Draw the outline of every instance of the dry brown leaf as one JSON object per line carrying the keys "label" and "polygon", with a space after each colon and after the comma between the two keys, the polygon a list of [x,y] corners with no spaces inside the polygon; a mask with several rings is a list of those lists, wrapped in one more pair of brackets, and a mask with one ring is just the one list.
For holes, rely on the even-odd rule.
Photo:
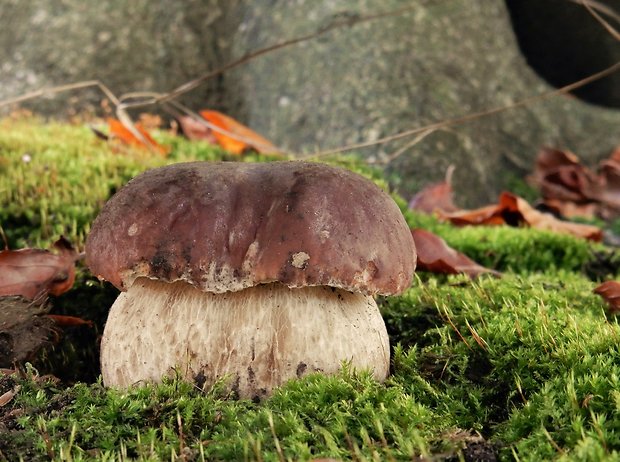
{"label": "dry brown leaf", "polygon": [[600,194],[599,181],[594,173],[580,163],[578,157],[573,153],[569,151],[543,147],[537,156],[534,173],[529,179],[539,188],[544,199],[554,199],[579,203],[597,200]]}
{"label": "dry brown leaf", "polygon": [[512,226],[526,225],[534,228],[572,235],[596,241],[601,241],[603,237],[602,230],[595,226],[569,222],[557,219],[551,214],[538,211],[522,198],[511,193],[503,192],[500,196],[497,205],[491,205],[473,210],[466,210],[450,213],[439,213],[440,217],[458,226],[469,225],[497,225],[506,224]]}
{"label": "dry brown leaf", "polygon": [[407,208],[428,214],[432,214],[437,210],[450,213],[459,210],[454,203],[453,190],[451,183],[451,179],[453,168],[451,165],[446,172],[446,179],[441,182],[431,184],[425,187],[412,197]]}
{"label": "dry brown leaf", "polygon": [[502,210],[495,204],[494,204],[471,210],[458,210],[450,213],[439,211],[437,211],[439,218],[448,221],[457,226],[474,225],[501,225],[506,224],[506,220],[502,215]]}
{"label": "dry brown leaf", "polygon": [[54,243],[55,254],[43,249],[30,248],[18,250],[8,250],[0,251],[0,296],[17,295],[32,300],[51,294],[57,296],[67,291],[72,287],[75,277],[75,262],[81,257],[66,239],[62,237]]}
{"label": "dry brown leaf", "polygon": [[212,130],[204,124],[189,116],[183,116],[178,118],[178,121],[183,135],[191,140],[200,140],[205,141],[211,144],[217,144],[217,140],[213,134]]}
{"label": "dry brown leaf", "polygon": [[504,210],[504,214],[509,213],[520,214],[523,218],[524,223],[534,228],[544,230],[565,234],[570,234],[574,236],[600,242],[603,237],[603,233],[601,229],[595,226],[565,221],[559,219],[548,213],[541,212],[532,207],[529,203],[522,198],[510,193],[505,192],[500,195],[499,205]]}
{"label": "dry brown leaf", "polygon": [[616,281],[606,281],[598,286],[594,289],[594,293],[599,295],[608,303],[610,311],[614,313],[620,312],[620,282]]}
{"label": "dry brown leaf", "polygon": [[84,326],[92,327],[94,326],[93,321],[83,319],[79,317],[72,316],[66,315],[61,315],[47,314],[46,317],[53,320],[58,326],[63,327],[72,327],[86,325]]}
{"label": "dry brown leaf", "polygon": [[465,255],[452,248],[440,237],[424,229],[413,229],[412,231],[417,253],[417,269],[423,271],[427,271],[435,273],[451,274],[464,273],[473,279],[481,274],[486,273],[498,276],[501,274],[494,270],[483,267]]}

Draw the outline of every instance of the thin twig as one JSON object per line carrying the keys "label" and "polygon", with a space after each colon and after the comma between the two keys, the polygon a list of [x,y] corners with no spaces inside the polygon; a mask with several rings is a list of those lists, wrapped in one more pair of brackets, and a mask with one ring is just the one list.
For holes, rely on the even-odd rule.
{"label": "thin twig", "polygon": [[298,156],[298,159],[317,158],[335,154],[342,152],[365,148],[382,144],[419,134],[426,131],[443,129],[493,115],[513,109],[526,106],[552,97],[568,93],[576,89],[608,76],[620,70],[620,60],[608,68],[560,88],[522,99],[508,105],[496,107],[452,118],[447,119],[427,125],[408,130],[384,137],[376,140],[351,144],[336,148],[325,150],[310,154]]}
{"label": "thin twig", "polygon": [[[595,11],[594,4],[591,0],[581,0],[581,3],[588,11],[615,39],[620,41],[620,33]],[[617,16],[613,16],[616,20],[620,22]]]}
{"label": "thin twig", "polygon": [[0,108],[25,101],[31,99],[47,95],[50,95],[67,91],[97,86],[110,100],[115,106],[119,104],[119,100],[111,91],[111,90],[98,80],[91,80],[89,81],[85,81],[69,84],[41,89],[13,98],[1,101],[0,102]]}
{"label": "thin twig", "polygon": [[619,23],[620,23],[620,15],[612,8],[607,5],[595,0],[577,0],[568,0],[569,2],[574,3],[599,12],[612,19]]}
{"label": "thin twig", "polygon": [[381,160],[373,163],[380,164],[384,164],[386,165],[390,163],[394,160],[399,157],[411,148],[419,143],[429,135],[435,132],[437,129],[430,129],[418,134],[413,140],[390,155],[386,158]]}

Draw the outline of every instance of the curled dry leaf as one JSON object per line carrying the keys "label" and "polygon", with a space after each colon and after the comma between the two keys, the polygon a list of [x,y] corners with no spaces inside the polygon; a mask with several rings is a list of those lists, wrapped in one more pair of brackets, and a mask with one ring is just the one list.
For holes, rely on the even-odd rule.
{"label": "curled dry leaf", "polygon": [[580,163],[578,157],[570,151],[560,150],[547,147],[543,147],[538,154],[535,165],[534,173],[529,179],[540,189],[544,199],[553,199],[574,202],[579,204],[599,199],[600,191],[598,179],[594,173]]}
{"label": "curled dry leaf", "polygon": [[421,271],[426,271],[436,273],[451,274],[464,273],[473,279],[483,273],[488,273],[497,276],[502,275],[499,272],[482,266],[463,254],[450,247],[442,238],[424,229],[413,229],[412,231],[417,253],[417,269]]}
{"label": "curled dry leaf", "polygon": [[142,126],[140,122],[133,125],[137,131],[138,136],[130,130],[119,120],[112,118],[108,118],[109,138],[113,137],[125,144],[137,147],[154,151],[161,155],[166,155],[168,152],[168,148],[157,143],[148,132]]}
{"label": "curled dry leaf", "polygon": [[607,220],[612,219],[620,215],[620,149],[616,149],[608,158],[600,162],[597,174],[581,164],[577,156],[572,152],[545,147],[538,154],[533,175],[529,177],[530,182],[540,189],[545,204],[562,215],[569,218],[578,216],[592,218],[597,216]]}
{"label": "curled dry leaf", "polygon": [[270,154],[279,153],[278,148],[269,141],[246,126],[226,115],[220,112],[212,110],[202,110],[199,115],[208,123],[203,123],[199,120],[186,116],[179,118],[179,123],[183,132],[187,138],[195,140],[203,140],[212,143],[217,144],[231,153],[239,155],[248,150],[254,150],[260,153]]}
{"label": "curled dry leaf", "polygon": [[620,312],[620,282],[616,281],[606,281],[598,286],[594,289],[594,293],[599,295],[608,303],[610,311],[614,313]]}
{"label": "curled dry leaf", "polygon": [[456,225],[491,225],[506,224],[512,226],[526,225],[534,228],[572,235],[596,241],[602,241],[603,233],[601,229],[595,226],[569,222],[557,219],[553,215],[536,210],[524,199],[511,193],[503,192],[500,196],[497,204],[491,205],[473,210],[465,210],[449,213],[440,212],[440,217],[451,222]]}
{"label": "curled dry leaf", "polygon": [[72,287],[75,277],[75,262],[81,257],[66,239],[62,237],[52,245],[56,253],[42,249],[30,248],[18,250],[8,250],[0,251],[0,296],[17,295],[32,300],[38,299],[49,294],[57,296],[67,291]]}

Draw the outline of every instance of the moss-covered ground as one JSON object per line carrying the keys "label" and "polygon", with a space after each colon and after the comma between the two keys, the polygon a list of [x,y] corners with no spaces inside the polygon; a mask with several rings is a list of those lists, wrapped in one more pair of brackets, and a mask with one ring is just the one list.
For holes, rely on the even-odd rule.
{"label": "moss-covered ground", "polygon": [[[313,375],[289,382],[268,399],[257,403],[228,396],[221,385],[209,390],[173,378],[159,386],[146,386],[122,392],[105,388],[98,379],[97,343],[116,290],[92,278],[81,266],[74,289],[52,300],[53,313],[79,316],[94,321],[94,326],[76,326],[65,329],[62,340],[25,365],[20,374],[0,375],[0,460],[245,460],[274,461],[328,458],[359,461],[384,460],[620,460],[620,326],[592,290],[598,280],[617,276],[617,256],[612,249],[567,236],[518,228],[457,228],[405,211],[409,224],[430,229],[479,262],[504,272],[503,278],[482,277],[473,282],[462,276],[417,275],[411,288],[403,296],[379,299],[393,347],[392,374],[385,384],[374,382],[366,372],[344,369],[337,377]],[[7,119],[0,121],[0,221],[12,249],[28,246],[47,247],[62,233],[81,249],[93,218],[107,198],[135,174],[150,167],[187,160],[270,160],[256,156],[232,157],[214,147],[159,133],[158,140],[172,147],[167,158],[98,140],[86,126],[47,123],[34,119]],[[380,174],[349,157],[337,161],[384,184]],[[404,199],[394,196],[404,209]]]}

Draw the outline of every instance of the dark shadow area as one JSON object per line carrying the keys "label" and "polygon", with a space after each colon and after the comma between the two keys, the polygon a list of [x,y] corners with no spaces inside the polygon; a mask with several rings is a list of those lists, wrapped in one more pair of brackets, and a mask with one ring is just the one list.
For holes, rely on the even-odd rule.
{"label": "dark shadow area", "polygon": [[[514,30],[520,47],[528,62],[537,73],[553,86],[561,87],[588,76],[610,66],[620,60],[620,44],[583,6],[567,0],[506,0]],[[574,91],[574,95],[590,103],[610,107],[620,108],[620,75],[616,74]],[[620,4],[617,0],[602,0],[597,3],[618,16]],[[615,19],[601,11],[598,13],[614,26],[619,26]]]}

